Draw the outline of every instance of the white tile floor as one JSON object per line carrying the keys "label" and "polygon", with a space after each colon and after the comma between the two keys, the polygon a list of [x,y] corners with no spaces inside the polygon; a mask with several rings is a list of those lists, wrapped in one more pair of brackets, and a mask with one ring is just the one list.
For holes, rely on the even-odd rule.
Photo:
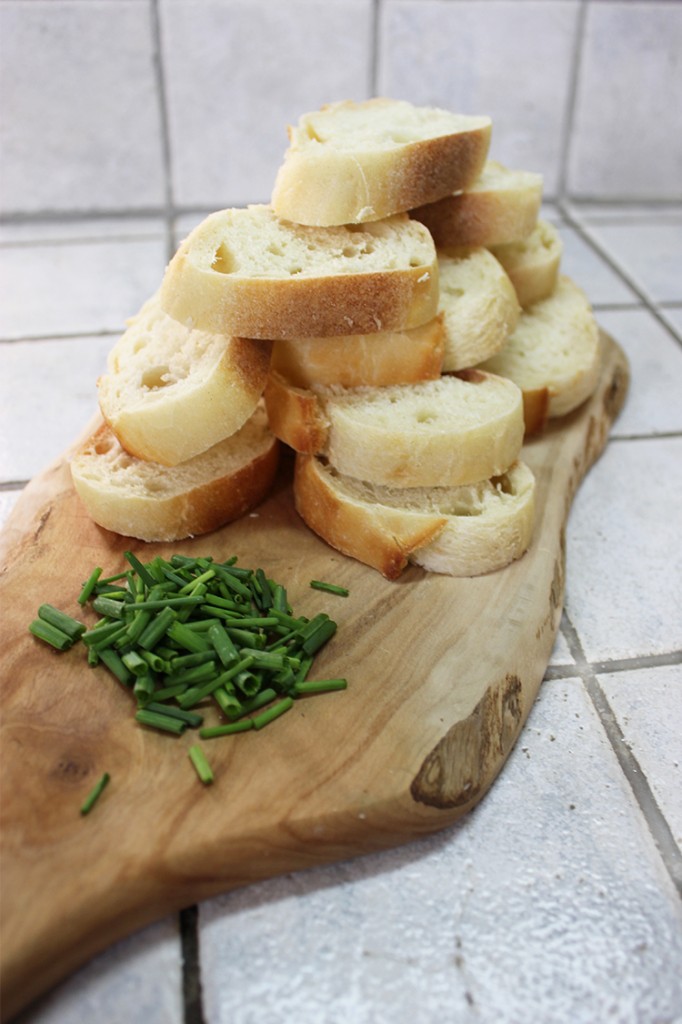
{"label": "white tile floor", "polygon": [[[581,485],[567,527],[567,587],[564,619],[543,687],[517,747],[485,801],[457,826],[398,850],[265,882],[205,903],[194,913],[162,921],[105,952],[20,1017],[23,1024],[69,1024],[77,1021],[137,1024],[430,1024],[435,1021],[494,1024],[645,1024],[682,1022],[682,560],[680,538],[682,495],[682,210],[612,208],[572,205],[562,226],[566,245],[565,268],[588,292],[602,325],[619,340],[631,360],[633,387],[607,450]],[[163,225],[122,219],[102,224],[17,225],[0,233],[0,518],[5,519],[24,482],[48,463],[83,426],[95,405],[94,383],[116,331],[158,283],[166,258]],[[41,302],[32,301],[36,279],[44,283]]]}

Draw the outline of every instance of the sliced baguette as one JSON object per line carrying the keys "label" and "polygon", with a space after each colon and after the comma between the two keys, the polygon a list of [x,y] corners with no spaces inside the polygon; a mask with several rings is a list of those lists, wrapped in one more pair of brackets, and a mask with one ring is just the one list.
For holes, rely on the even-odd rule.
{"label": "sliced baguette", "polygon": [[107,371],[97,382],[100,411],[122,445],[131,454],[169,467],[192,458],[237,431],[254,412],[264,389],[269,365],[270,346],[264,342],[213,334],[186,327],[162,312],[156,295],[147,301],[137,316],[130,320],[127,329],[109,353]]}
{"label": "sliced baguette", "polygon": [[257,205],[219,211],[206,218],[184,241],[169,264],[161,286],[160,298],[163,309],[181,323],[208,331],[252,338],[273,339],[373,333],[419,326],[436,317],[438,301],[437,257],[432,239],[424,227],[403,214],[361,227],[304,227],[277,218],[269,206]]}
{"label": "sliced baguette", "polygon": [[438,380],[376,388],[335,389],[329,388],[302,389],[291,386],[279,374],[271,373],[264,394],[272,432],[296,451],[325,455],[340,473],[378,484],[403,487],[453,486],[471,483],[503,472],[518,457],[524,434],[522,398],[519,389],[509,381],[474,369],[455,375],[443,375]]}
{"label": "sliced baguette", "polygon": [[70,467],[74,486],[92,519],[106,530],[147,541],[173,541],[209,532],[242,516],[264,498],[272,484],[277,467],[279,444],[268,429],[264,411],[261,406],[238,432],[192,459],[172,468],[137,459],[126,452],[106,424],[102,424],[74,454]]}
{"label": "sliced baguette", "polygon": [[457,246],[487,247],[515,242],[527,237],[536,225],[542,200],[543,178],[539,173],[509,169],[495,161],[487,161],[477,181],[465,190],[411,211],[411,216],[429,228],[438,248]]}
{"label": "sliced baguette", "polygon": [[376,97],[362,102],[345,101],[327,105],[318,111],[305,114],[288,131],[290,143],[275,181],[271,202],[277,215],[301,224],[325,226],[375,221],[438,199],[473,183],[482,169],[490,145],[491,118],[455,114],[438,108],[417,107],[408,102]]}
{"label": "sliced baguette", "polygon": [[533,530],[535,482],[532,472],[524,463],[518,461],[498,477],[467,486],[402,489],[377,486],[342,475],[318,458],[307,455],[296,455],[294,497],[297,510],[306,524],[332,547],[376,569],[389,579],[396,579],[410,562],[437,573],[469,577],[498,570],[523,555],[531,542]]}
{"label": "sliced baguette", "polygon": [[523,392],[531,395],[546,390],[548,398],[547,407],[548,419],[563,416],[580,406],[593,392],[599,378],[601,354],[599,329],[585,293],[568,277],[562,274],[552,295],[523,311],[515,330],[499,353],[481,364],[481,368],[514,381]]}
{"label": "sliced baguette", "polygon": [[409,383],[436,378],[441,374],[445,341],[443,318],[439,315],[427,324],[407,331],[384,332],[370,335],[339,336],[334,338],[300,338],[272,342],[271,368],[297,387],[325,386],[338,385],[343,387],[374,386]]}
{"label": "sliced baguette", "polygon": [[491,253],[482,248],[468,250],[444,250],[439,253],[440,310],[444,317],[445,333],[445,348],[442,369],[452,371],[474,366],[500,350],[517,323],[520,310],[516,293],[504,269]]}
{"label": "sliced baguette", "polygon": [[515,289],[521,307],[527,307],[549,296],[556,286],[563,252],[563,244],[558,231],[550,222],[540,220],[527,238],[518,242],[492,247],[491,251],[505,269]]}

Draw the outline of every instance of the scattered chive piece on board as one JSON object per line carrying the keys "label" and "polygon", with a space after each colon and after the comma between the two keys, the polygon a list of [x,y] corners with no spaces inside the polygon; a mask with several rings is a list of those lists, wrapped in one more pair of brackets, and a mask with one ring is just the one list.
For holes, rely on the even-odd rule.
{"label": "scattered chive piece on board", "polygon": [[81,807],[80,812],[82,816],[88,815],[100,797],[110,780],[110,775],[105,772],[90,792]]}
{"label": "scattered chive piece on board", "polygon": [[203,751],[197,744],[189,748],[188,753],[190,758],[199,778],[204,785],[210,785],[214,780],[213,772]]}
{"label": "scattered chive piece on board", "polygon": [[349,596],[349,590],[342,586],[318,580],[312,580],[310,583],[311,588],[330,593],[336,595],[345,597]]}

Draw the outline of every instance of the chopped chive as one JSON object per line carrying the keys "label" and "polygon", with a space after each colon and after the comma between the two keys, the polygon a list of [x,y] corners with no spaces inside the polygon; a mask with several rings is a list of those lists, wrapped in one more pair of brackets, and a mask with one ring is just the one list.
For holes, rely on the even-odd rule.
{"label": "chopped chive", "polygon": [[206,727],[199,730],[199,736],[203,739],[211,739],[246,731],[253,729],[253,720],[249,718],[245,718],[238,721],[212,727]]}
{"label": "chopped chive", "polygon": [[133,680],[132,674],[123,662],[120,656],[110,648],[105,648],[97,652],[102,662],[117,679],[125,685],[130,685]]}
{"label": "chopped chive", "polygon": [[205,639],[186,627],[182,622],[174,621],[167,631],[168,637],[187,650],[191,652],[205,651],[209,649],[209,645]]}
{"label": "chopped chive", "polygon": [[52,625],[68,636],[74,641],[78,639],[82,634],[86,632],[86,626],[82,623],[50,604],[42,604],[38,610],[38,617]]}
{"label": "chopped chive", "polygon": [[154,702],[162,702],[176,697],[186,691],[187,687],[185,684],[178,684],[176,685],[170,685],[155,691],[153,695]]}
{"label": "chopped chive", "polygon": [[90,792],[81,806],[80,813],[83,817],[91,811],[95,804],[99,799],[102,793],[110,781],[110,775],[105,772]]}
{"label": "chopped chive", "polygon": [[111,618],[122,619],[126,604],[122,601],[114,600],[107,596],[97,596],[92,602],[92,607],[99,614]]}
{"label": "chopped chive", "polygon": [[167,607],[160,611],[158,615],[150,621],[138,639],[138,645],[148,650],[152,649],[158,642],[169,630],[175,623],[176,615],[172,608]]}
{"label": "chopped chive", "polygon": [[139,655],[136,651],[132,650],[123,654],[121,657],[123,664],[136,676],[144,676],[148,675],[150,667],[146,660]]}
{"label": "chopped chive", "polygon": [[226,686],[222,686],[214,690],[212,696],[225,716],[232,719],[238,717],[244,713],[242,704],[233,692],[229,691]]}
{"label": "chopped chive", "polygon": [[336,623],[330,619],[319,623],[314,630],[307,635],[302,644],[303,651],[309,655],[313,654],[323,646],[334,634],[337,628]]}
{"label": "chopped chive", "polygon": [[268,708],[252,719],[254,728],[260,729],[279,717],[291,708],[294,704],[292,697],[287,697]]}
{"label": "chopped chive", "polygon": [[203,716],[199,714],[187,711],[171,705],[166,705],[153,701],[146,705],[146,710],[166,715],[184,722],[191,728],[196,728],[203,724]]}
{"label": "chopped chive", "polygon": [[229,635],[220,623],[216,623],[209,628],[208,633],[208,639],[214,648],[224,668],[240,657],[238,651]]}
{"label": "chopped chive", "polygon": [[149,587],[153,587],[156,581],[147,569],[133,553],[129,551],[124,552],[124,556],[129,563],[148,588]]}
{"label": "chopped chive", "polygon": [[294,688],[294,692],[298,695],[323,693],[333,691],[343,690],[347,688],[347,681],[344,677],[331,679],[307,682],[303,681],[295,683]]}
{"label": "chopped chive", "polygon": [[88,580],[84,583],[80,594],[77,600],[80,605],[83,606],[87,603],[94,589],[100,578],[102,571],[102,567],[96,567],[89,576]]}
{"label": "chopped chive", "polygon": [[197,744],[189,748],[188,755],[193,764],[199,778],[204,785],[210,785],[214,780],[213,772],[202,750]]}
{"label": "chopped chive", "polygon": [[186,596],[174,596],[163,597],[136,602],[134,606],[136,610],[160,611],[165,608],[183,608],[197,606],[202,602],[203,598],[199,596],[184,595]]}
{"label": "chopped chive", "polygon": [[349,591],[347,588],[327,582],[317,580],[313,580],[309,583],[311,588],[330,593],[336,595],[345,597],[349,596]]}
{"label": "chopped chive", "polygon": [[61,651],[65,651],[73,646],[74,640],[65,633],[56,627],[42,619],[38,618],[29,625],[29,631],[37,638],[48,644],[57,650]]}
{"label": "chopped chive", "polygon": [[167,714],[163,714],[142,708],[137,710],[135,714],[135,719],[142,724],[158,730],[167,732],[179,735],[183,733],[187,727],[187,723],[182,721]]}

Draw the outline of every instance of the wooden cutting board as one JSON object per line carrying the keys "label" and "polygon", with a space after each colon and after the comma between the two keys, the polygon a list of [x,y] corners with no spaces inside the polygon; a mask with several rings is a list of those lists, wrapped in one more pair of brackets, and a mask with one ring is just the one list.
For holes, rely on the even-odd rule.
{"label": "wooden cutting board", "polygon": [[[531,549],[520,561],[500,572],[474,579],[453,579],[410,568],[396,583],[333,551],[305,528],[293,509],[287,461],[275,492],[255,513],[207,537],[173,545],[144,545],[103,531],[91,522],[71,487],[66,454],[25,488],[0,538],[2,628],[0,765],[1,805],[0,866],[2,942],[0,960],[4,1020],[113,941],[167,913],[255,880],[392,846],[446,826],[472,808],[489,789],[516,740],[540,686],[559,626],[564,588],[564,526],[579,481],[602,450],[628,388],[628,362],[617,344],[604,335],[604,369],[596,394],[583,408],[526,445],[523,456],[537,474],[537,525]],[[211,554],[220,561],[236,553],[242,566],[259,567],[286,586],[296,614],[327,612],[338,622],[338,633],[317,658],[315,677],[346,676],[347,691],[298,701],[286,716],[263,731],[203,742],[216,776],[212,787],[201,786],[186,755],[195,733],[172,739],[134,724],[132,696],[103,670],[87,668],[82,645],[60,655],[31,638],[26,629],[44,600],[77,615],[80,586],[96,564],[111,574],[123,568],[126,548],[144,559],[174,551]],[[90,816],[79,816],[82,799],[105,770],[112,781]],[[351,595],[344,599],[310,589],[312,577],[347,585]]]}

